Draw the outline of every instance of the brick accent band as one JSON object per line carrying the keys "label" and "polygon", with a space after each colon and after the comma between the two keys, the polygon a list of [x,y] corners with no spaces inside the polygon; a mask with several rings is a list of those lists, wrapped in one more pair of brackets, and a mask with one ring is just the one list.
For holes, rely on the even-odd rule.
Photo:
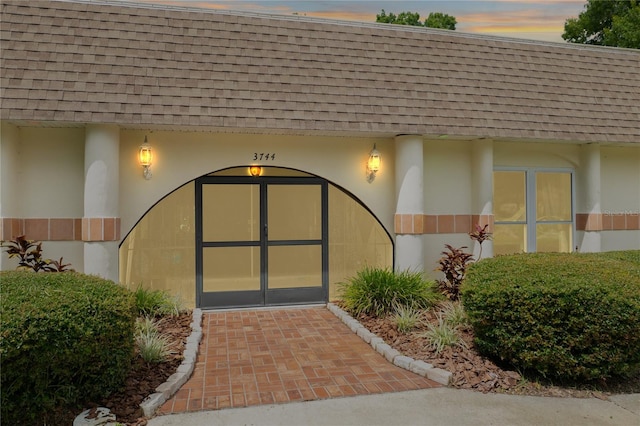
{"label": "brick accent band", "polygon": [[414,214],[396,214],[394,218],[394,226],[396,234],[411,234],[418,235],[423,234],[470,233],[474,228],[475,224],[482,226],[489,224],[489,232],[493,232],[494,222],[493,215],[436,215]]}
{"label": "brick accent band", "polygon": [[1,218],[0,223],[0,240],[9,240],[21,235],[26,235],[27,239],[39,241],[120,241],[120,218]]}
{"label": "brick accent band", "polygon": [[591,231],[630,230],[640,230],[640,212],[626,211],[620,212],[590,213],[576,213],[576,230],[581,231]]}

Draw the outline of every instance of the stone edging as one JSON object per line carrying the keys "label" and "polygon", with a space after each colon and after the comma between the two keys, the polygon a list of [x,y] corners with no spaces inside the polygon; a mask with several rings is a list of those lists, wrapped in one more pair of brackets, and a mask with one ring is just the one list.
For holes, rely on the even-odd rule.
{"label": "stone edging", "polygon": [[192,331],[190,335],[187,339],[183,355],[183,361],[174,374],[169,377],[166,382],[158,386],[153,394],[149,395],[140,405],[146,417],[151,417],[160,406],[174,394],[178,391],[178,390],[189,378],[194,370],[198,349],[202,336],[202,310],[197,308],[193,310],[193,320],[191,324]]}
{"label": "stone edging", "polygon": [[371,345],[374,350],[384,356],[388,361],[397,366],[444,385],[449,385],[452,378],[452,373],[442,369],[433,367],[432,365],[420,360],[415,360],[409,356],[404,356],[398,351],[394,349],[375,334],[371,332],[365,327],[336,305],[332,303],[327,303],[327,308],[340,319],[358,336],[367,343]]}

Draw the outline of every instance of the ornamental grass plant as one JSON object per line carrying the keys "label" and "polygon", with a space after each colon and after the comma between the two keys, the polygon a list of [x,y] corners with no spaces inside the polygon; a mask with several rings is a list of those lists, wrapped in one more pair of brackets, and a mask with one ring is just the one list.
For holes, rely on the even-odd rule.
{"label": "ornamental grass plant", "polygon": [[421,312],[411,307],[403,306],[397,306],[395,309],[395,313],[393,316],[393,321],[397,328],[399,332],[403,333],[407,333],[414,329],[420,322],[420,318]]}
{"label": "ornamental grass plant", "polygon": [[415,309],[425,309],[431,307],[442,298],[435,288],[435,283],[425,280],[421,273],[407,271],[395,272],[388,268],[380,268],[366,267],[355,275],[339,285],[343,302],[346,309],[355,315],[366,314],[380,317],[392,312],[396,306],[403,306]]}

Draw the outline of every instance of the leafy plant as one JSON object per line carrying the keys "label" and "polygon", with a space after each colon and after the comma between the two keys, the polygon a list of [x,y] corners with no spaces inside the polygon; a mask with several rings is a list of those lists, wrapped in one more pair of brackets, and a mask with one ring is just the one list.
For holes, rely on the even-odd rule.
{"label": "leafy plant", "polygon": [[395,313],[393,317],[393,321],[397,328],[401,333],[407,333],[417,326],[420,320],[420,312],[412,307],[402,306],[395,306]]}
{"label": "leafy plant", "polygon": [[[437,281],[438,287],[443,294],[450,300],[457,301],[460,295],[460,288],[465,277],[468,265],[475,261],[472,254],[465,252],[466,246],[455,248],[448,244],[446,244],[447,251],[441,253],[443,256],[438,260],[439,266],[436,270],[442,271],[446,279]],[[482,243],[487,240],[491,240],[492,234],[488,232],[488,224],[485,224],[482,228],[479,224],[475,224],[475,230],[468,234],[470,238],[478,243],[480,247],[478,259],[480,259],[482,254]]]}
{"label": "leafy plant", "polygon": [[431,346],[435,349],[436,353],[439,353],[447,347],[455,346],[466,347],[465,343],[457,332],[457,328],[446,322],[444,318],[439,314],[437,324],[429,323],[427,325],[428,330],[423,334],[429,341]]}
{"label": "leafy plant", "polygon": [[431,307],[440,297],[435,290],[432,282],[426,281],[420,273],[407,271],[395,272],[388,268],[385,269],[366,267],[355,276],[350,278],[346,282],[339,284],[344,304],[347,310],[356,315],[365,314],[375,315],[379,317],[393,311],[394,307],[401,305],[418,309]]}
{"label": "leafy plant", "polygon": [[27,240],[25,234],[8,241],[0,241],[0,246],[5,247],[9,258],[18,258],[19,264],[17,269],[22,270],[32,270],[35,272],[43,271],[44,272],[70,272],[74,270],[69,268],[70,264],[64,264],[62,256],[58,261],[47,259],[43,259],[42,254],[42,242],[37,242],[33,240]]}
{"label": "leafy plant", "polygon": [[437,283],[440,290],[448,299],[454,301],[459,299],[460,291],[460,287],[465,277],[468,264],[473,261],[472,255],[462,250],[468,247],[455,248],[448,244],[446,244],[447,251],[440,253],[444,256],[438,260],[439,266],[437,270],[444,272],[445,280],[438,280]]}
{"label": "leafy plant", "polygon": [[486,224],[482,227],[478,224],[475,225],[475,230],[469,233],[470,238],[474,241],[478,242],[479,246],[479,251],[478,260],[482,259],[481,258],[482,252],[482,244],[483,242],[492,238],[492,234],[488,232],[488,224]]}

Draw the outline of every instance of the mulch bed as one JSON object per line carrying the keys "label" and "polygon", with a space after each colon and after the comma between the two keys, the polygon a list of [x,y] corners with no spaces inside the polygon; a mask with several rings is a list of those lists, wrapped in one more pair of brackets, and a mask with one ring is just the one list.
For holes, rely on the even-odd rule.
{"label": "mulch bed", "polygon": [[399,332],[391,317],[379,318],[361,314],[356,319],[369,330],[404,355],[417,360],[421,360],[452,373],[452,387],[485,392],[557,397],[576,397],[581,398],[594,397],[607,400],[609,394],[622,393],[640,393],[640,374],[628,379],[620,379],[580,386],[573,385],[561,386],[550,383],[545,383],[543,379],[529,379],[505,366],[500,366],[478,354],[473,341],[474,337],[472,330],[468,328],[459,330],[465,345],[444,348],[439,354],[424,335],[427,330],[426,323],[437,324],[437,316],[432,310],[422,314],[420,325],[407,334]]}

